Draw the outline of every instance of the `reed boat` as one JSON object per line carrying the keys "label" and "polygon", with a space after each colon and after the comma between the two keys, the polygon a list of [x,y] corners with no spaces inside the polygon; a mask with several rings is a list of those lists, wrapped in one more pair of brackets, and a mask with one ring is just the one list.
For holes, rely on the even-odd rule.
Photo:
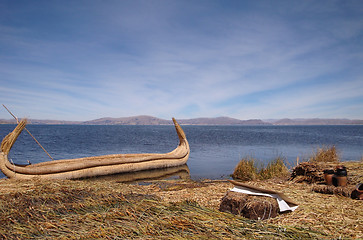
{"label": "reed boat", "polygon": [[67,159],[48,161],[34,164],[24,165],[15,164],[9,161],[8,155],[14,143],[27,124],[26,118],[19,122],[15,129],[4,138],[1,144],[0,167],[1,171],[9,178],[20,179],[30,179],[34,178],[47,179],[75,179],[124,173],[131,173],[144,170],[160,169],[185,165],[189,157],[190,151],[189,145],[183,130],[173,117],[174,125],[179,138],[179,145],[173,151],[166,153],[151,153],[129,154],[115,154],[71,159]]}
{"label": "reed boat", "polygon": [[114,181],[120,183],[148,182],[157,180],[172,179],[190,179],[190,171],[186,163],[183,165],[174,167],[170,167],[158,169],[146,170],[134,172],[123,173],[103,176],[98,176],[96,177],[81,179],[87,181],[100,181],[98,180]]}

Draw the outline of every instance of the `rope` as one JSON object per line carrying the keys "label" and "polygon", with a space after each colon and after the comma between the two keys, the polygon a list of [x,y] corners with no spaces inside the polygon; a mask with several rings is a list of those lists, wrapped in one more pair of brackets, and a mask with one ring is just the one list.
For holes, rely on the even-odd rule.
{"label": "rope", "polygon": [[[54,160],[51,156],[44,148],[37,140],[30,132],[31,131],[27,130],[27,128],[24,128],[28,133],[35,141],[42,149],[52,160]],[[19,121],[17,117],[3,104],[2,104],[5,109],[9,112],[17,122],[19,125]]]}
{"label": "rope", "polygon": [[12,159],[10,157],[11,162],[13,165],[14,169],[14,173],[16,173],[15,169],[15,165]]}

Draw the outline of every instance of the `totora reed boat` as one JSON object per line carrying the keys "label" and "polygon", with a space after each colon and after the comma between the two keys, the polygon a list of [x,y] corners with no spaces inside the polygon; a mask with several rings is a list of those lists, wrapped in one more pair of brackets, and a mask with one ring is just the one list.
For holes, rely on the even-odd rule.
{"label": "totora reed boat", "polygon": [[109,155],[88,157],[72,159],[66,159],[50,161],[27,165],[20,165],[9,162],[8,157],[9,152],[19,135],[26,126],[27,120],[25,119],[19,122],[16,128],[4,138],[1,144],[0,167],[1,171],[9,178],[20,179],[29,179],[33,178],[50,179],[73,179],[108,175],[120,173],[130,173],[144,170],[159,169],[180,166],[186,164],[190,153],[189,145],[184,132],[173,117],[173,121],[179,138],[179,144],[172,152],[161,154],[157,153],[123,154],[113,154]]}

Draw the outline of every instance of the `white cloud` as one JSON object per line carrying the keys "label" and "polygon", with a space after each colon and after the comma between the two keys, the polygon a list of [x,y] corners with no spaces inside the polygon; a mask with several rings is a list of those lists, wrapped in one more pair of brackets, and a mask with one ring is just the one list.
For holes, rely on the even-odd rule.
{"label": "white cloud", "polygon": [[[243,119],[252,118],[268,118],[291,114],[297,117],[311,116],[315,114],[339,115],[339,111],[333,112],[326,104],[334,104],[338,101],[346,102],[346,109],[357,109],[360,105],[349,100],[354,97],[362,102],[361,80],[363,73],[359,66],[362,56],[362,48],[356,39],[362,32],[362,17],[346,17],[334,3],[329,3],[326,9],[312,2],[276,4],[280,6],[265,6],[266,2],[255,3],[242,9],[214,8],[214,4],[197,3],[192,7],[183,3],[171,3],[165,4],[144,2],[147,6],[127,2],[109,6],[76,6],[71,10],[58,6],[57,15],[64,20],[60,26],[65,32],[58,31],[45,24],[44,30],[35,24],[21,27],[8,26],[0,22],[1,44],[9,51],[1,55],[4,60],[0,60],[1,88],[0,100],[22,109],[19,114],[30,114],[35,118],[49,118],[85,120],[106,116],[114,117],[145,114],[168,118],[172,116],[183,117],[209,117],[227,115]],[[34,37],[34,33],[49,30],[47,37]],[[342,117],[363,115],[341,111]],[[6,113],[0,112],[0,118],[6,118]],[[336,76],[346,76],[342,80]],[[325,17],[320,19],[319,12]],[[294,8],[294,4],[303,6]]]}

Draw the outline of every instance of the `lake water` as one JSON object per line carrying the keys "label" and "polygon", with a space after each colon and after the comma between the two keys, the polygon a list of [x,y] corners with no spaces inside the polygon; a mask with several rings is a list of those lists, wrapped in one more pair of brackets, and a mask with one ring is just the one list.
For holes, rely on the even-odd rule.
{"label": "lake water", "polygon": [[[189,168],[191,178],[196,179],[206,178],[217,179],[228,177],[233,171],[235,166],[243,157],[251,156],[259,160],[263,164],[279,156],[285,157],[290,166],[296,165],[296,158],[308,159],[318,147],[335,145],[338,150],[342,161],[360,160],[363,155],[363,126],[359,125],[339,126],[194,126],[182,125],[192,150],[187,164]],[[121,153],[162,153],[172,151],[178,144],[178,139],[174,126],[124,126],[114,125],[110,126],[88,125],[28,125],[27,128],[38,140],[50,154],[55,159],[74,158],[99,155]],[[24,130],[13,147],[9,156],[14,163],[26,164],[28,159],[31,163],[51,160],[47,156]],[[0,135],[1,139],[15,127],[15,125],[0,125]],[[0,178],[5,176],[0,171]]]}

